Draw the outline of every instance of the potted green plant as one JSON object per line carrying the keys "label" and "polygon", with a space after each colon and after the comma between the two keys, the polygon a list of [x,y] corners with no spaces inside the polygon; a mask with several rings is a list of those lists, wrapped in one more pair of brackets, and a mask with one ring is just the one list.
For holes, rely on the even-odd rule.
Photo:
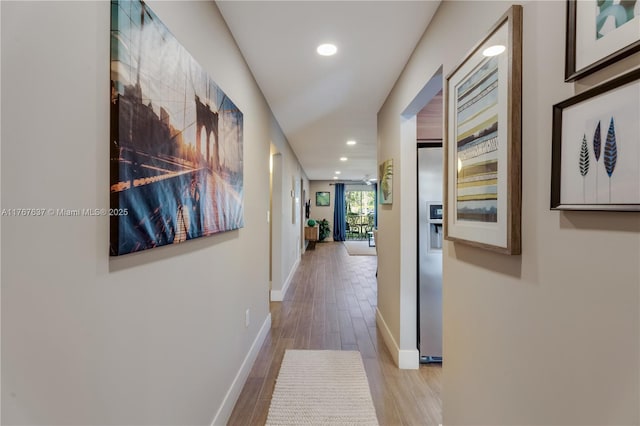
{"label": "potted green plant", "polygon": [[327,219],[324,219],[316,221],[319,225],[319,241],[323,241],[326,237],[330,235],[330,230],[329,223]]}

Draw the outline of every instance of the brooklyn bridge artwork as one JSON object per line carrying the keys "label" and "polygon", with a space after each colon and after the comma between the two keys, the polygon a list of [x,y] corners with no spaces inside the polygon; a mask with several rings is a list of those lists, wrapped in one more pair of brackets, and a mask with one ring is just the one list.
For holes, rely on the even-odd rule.
{"label": "brooklyn bridge artwork", "polygon": [[111,126],[110,148],[111,186],[111,210],[119,214],[111,217],[110,255],[116,256],[236,229],[243,227],[243,114],[180,44],[143,1],[111,1]]}

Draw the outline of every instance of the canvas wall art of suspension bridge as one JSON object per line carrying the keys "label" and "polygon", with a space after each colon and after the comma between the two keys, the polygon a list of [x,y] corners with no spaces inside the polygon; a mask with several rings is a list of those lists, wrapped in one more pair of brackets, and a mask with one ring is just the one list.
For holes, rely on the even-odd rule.
{"label": "canvas wall art of suspension bridge", "polygon": [[233,102],[215,83],[143,1],[115,1],[111,1],[111,98],[110,179],[111,209],[120,213],[111,217],[110,255],[116,256],[241,228],[244,224],[243,179],[243,114]]}

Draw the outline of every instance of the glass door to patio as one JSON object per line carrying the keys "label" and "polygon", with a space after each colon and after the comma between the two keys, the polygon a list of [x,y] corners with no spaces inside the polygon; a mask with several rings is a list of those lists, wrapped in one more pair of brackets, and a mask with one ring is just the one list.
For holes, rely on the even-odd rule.
{"label": "glass door to patio", "polygon": [[375,194],[373,190],[351,190],[347,189],[345,192],[346,203],[346,240],[364,240],[368,238],[368,233],[373,230],[375,218]]}

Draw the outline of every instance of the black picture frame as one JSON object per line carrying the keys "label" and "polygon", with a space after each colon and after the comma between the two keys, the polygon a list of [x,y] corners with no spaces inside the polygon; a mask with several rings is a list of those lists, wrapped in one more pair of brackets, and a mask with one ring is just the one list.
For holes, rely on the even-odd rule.
{"label": "black picture frame", "polygon": [[[621,201],[611,202],[611,186],[613,174],[618,171],[616,178],[624,177],[622,181],[617,181],[614,188],[624,188],[631,195],[635,192],[627,190],[632,187],[640,194],[640,130],[640,125],[635,115],[640,109],[640,96],[628,96],[627,90],[636,90],[640,93],[640,68],[572,97],[553,106],[551,189],[550,206],[551,210],[603,211],[640,211],[640,196],[634,201],[630,195],[629,202]],[[627,106],[616,103],[609,98],[607,105],[604,96],[611,94],[615,90],[628,85],[633,85],[618,93],[624,93],[623,97],[636,104],[626,120],[614,120],[615,111],[593,113],[599,106],[582,108],[589,113],[581,116],[576,107],[584,106],[589,102],[602,102],[603,106],[612,105],[612,110],[619,111],[628,111]],[[569,195],[561,193],[563,186],[568,189],[576,189],[577,171],[583,179],[583,202],[575,202],[575,194]],[[576,148],[581,131],[577,133],[573,131],[571,123],[585,123],[584,136],[580,147]],[[563,148],[575,155],[575,161],[563,160]],[[603,123],[599,119],[594,134],[592,128],[597,116],[610,117],[611,119]],[[573,118],[564,121],[564,111],[572,107]],[[606,185],[607,176],[609,187],[609,200],[606,200],[606,188],[603,192],[601,188]],[[564,133],[573,135],[569,141],[563,139]],[[621,127],[626,136],[622,141],[619,137]],[[587,176],[590,180],[590,192],[586,191]],[[629,157],[629,162],[623,162],[622,155]],[[587,201],[587,194],[592,200],[595,196],[596,202]],[[563,162],[572,167],[563,169]],[[592,127],[587,126],[587,116]],[[564,178],[572,173],[573,177]],[[605,167],[603,172],[597,169]],[[595,186],[592,182],[595,174]],[[588,175],[594,169],[594,174]],[[617,195],[616,199],[623,198]],[[600,175],[601,181],[597,182]]]}
{"label": "black picture frame", "polygon": [[320,191],[316,193],[316,206],[330,206],[330,192]]}
{"label": "black picture frame", "polygon": [[579,3],[583,8],[589,3],[596,3],[588,1],[567,0],[567,22],[565,60],[565,82],[571,82],[585,77],[614,63],[635,53],[640,51],[640,39],[626,45],[621,46],[616,50],[609,54],[579,69],[577,68],[576,59],[577,50],[576,45],[579,36],[577,33],[577,16]]}

